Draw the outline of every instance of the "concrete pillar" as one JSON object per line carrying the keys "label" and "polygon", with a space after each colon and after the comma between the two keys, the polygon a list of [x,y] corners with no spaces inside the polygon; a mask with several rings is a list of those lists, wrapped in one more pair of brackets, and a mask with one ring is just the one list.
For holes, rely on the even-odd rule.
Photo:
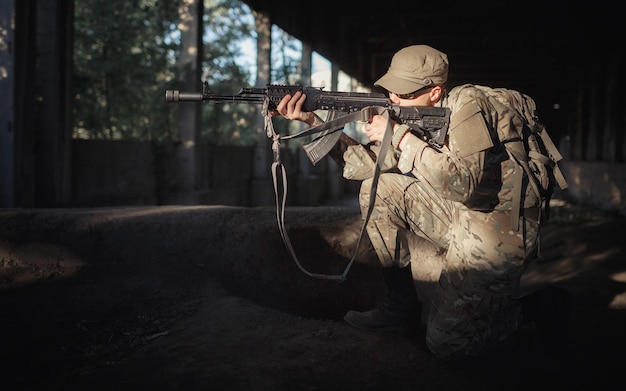
{"label": "concrete pillar", "polygon": [[71,164],[72,120],[72,99],[71,92],[73,55],[72,48],[73,0],[37,0],[36,13],[36,59],[32,59],[35,63],[35,109],[25,108],[24,115],[35,115],[33,132],[35,137],[35,207],[54,207],[69,206],[71,202]]}
{"label": "concrete pillar", "polygon": [[[272,141],[268,138],[264,126],[264,119],[259,108],[257,108],[258,112],[256,117],[255,130],[257,137],[257,143],[254,149],[253,156],[253,170],[251,182],[251,202],[252,206],[268,206],[275,205],[275,199],[271,174],[271,166],[273,162],[273,154],[271,148]],[[262,88],[268,85],[270,81],[271,63],[271,28],[270,17],[268,13],[253,11],[257,35],[257,75],[256,86]]]}
{"label": "concrete pillar", "polygon": [[0,3],[0,91],[2,91],[2,99],[0,99],[0,207],[14,207],[14,180],[14,71],[14,43],[15,25],[14,21],[15,7],[15,0],[6,0]]}
{"label": "concrete pillar", "polygon": [[[202,102],[186,102],[179,105],[179,129],[180,144],[177,151],[178,180],[177,187],[178,192],[174,197],[174,202],[181,204],[195,204],[202,203],[202,189],[198,188],[199,177],[198,168],[198,145],[201,123],[201,112]],[[181,54],[178,64],[180,87],[181,91],[200,91],[202,87],[201,82],[202,37],[203,25],[202,17],[204,8],[202,0],[184,0],[180,8]]]}
{"label": "concrete pillar", "polygon": [[71,36],[73,17],[72,0],[8,0],[0,3],[0,89],[3,93],[0,106],[0,207],[48,207],[67,206],[71,201],[71,133],[72,129],[70,88],[72,67]]}

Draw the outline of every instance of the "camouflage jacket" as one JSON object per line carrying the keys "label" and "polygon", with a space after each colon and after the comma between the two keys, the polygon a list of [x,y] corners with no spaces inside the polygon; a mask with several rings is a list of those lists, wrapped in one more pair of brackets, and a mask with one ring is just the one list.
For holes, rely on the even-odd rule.
{"label": "camouflage jacket", "polygon": [[[502,115],[495,109],[482,89],[471,85],[465,85],[452,89],[442,101],[442,106],[451,108],[452,114],[446,145],[440,150],[436,150],[416,136],[409,135],[402,151],[396,149],[389,151],[382,172],[398,172],[412,175],[421,180],[428,182],[443,198],[461,203],[470,209],[483,211],[511,209],[513,194],[514,174],[519,167],[512,161],[498,136],[498,122]],[[358,145],[349,147],[344,154],[345,165],[343,174],[346,179],[362,180],[373,175],[375,165],[370,156],[368,150],[378,153],[380,147]],[[529,188],[524,190],[523,203],[526,208],[540,205],[540,201]]]}

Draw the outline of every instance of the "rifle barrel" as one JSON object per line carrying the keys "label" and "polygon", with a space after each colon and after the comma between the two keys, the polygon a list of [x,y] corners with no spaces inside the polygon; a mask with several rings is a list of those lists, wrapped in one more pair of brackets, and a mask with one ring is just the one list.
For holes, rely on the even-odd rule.
{"label": "rifle barrel", "polygon": [[165,94],[165,98],[167,102],[188,101],[203,101],[203,94],[199,92],[181,92],[178,90],[166,90]]}
{"label": "rifle barrel", "polygon": [[178,90],[166,90],[165,95],[166,102],[191,101],[206,101],[216,103],[263,103],[264,99],[264,95],[221,95],[209,94],[198,92],[182,92]]}

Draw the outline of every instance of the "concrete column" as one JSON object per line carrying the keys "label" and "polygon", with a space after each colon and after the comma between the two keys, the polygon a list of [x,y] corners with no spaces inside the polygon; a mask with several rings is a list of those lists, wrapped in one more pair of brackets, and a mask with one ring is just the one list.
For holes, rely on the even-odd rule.
{"label": "concrete column", "polygon": [[14,43],[15,25],[14,21],[15,7],[15,0],[6,0],[0,3],[0,91],[2,91],[2,99],[0,99],[0,207],[14,207],[14,180],[14,69]]}
{"label": "concrete column", "polygon": [[[324,203],[327,193],[327,182],[328,178],[327,165],[325,160],[319,162],[317,166],[313,166],[307,157],[303,149],[299,148],[298,153],[299,170],[297,178],[297,201],[298,205],[309,206],[318,206]],[[312,58],[313,51],[310,42],[302,42],[301,79],[301,84],[307,86],[311,86]],[[304,124],[299,124],[298,132],[308,127]],[[302,140],[306,142],[310,141],[310,137]]]}
{"label": "concrete column", "polygon": [[[273,160],[273,154],[271,148],[272,141],[268,138],[264,126],[264,119],[259,108],[257,108],[255,131],[257,135],[257,143],[254,149],[253,156],[253,169],[251,183],[251,189],[252,193],[250,198],[252,206],[270,206],[275,204],[275,199],[271,174],[271,167]],[[253,11],[257,35],[257,75],[256,86],[261,88],[266,86],[270,83],[271,63],[271,28],[270,17],[268,13]]]}
{"label": "concrete column", "polygon": [[[28,53],[25,60],[33,64],[24,64],[27,69],[32,69],[33,73],[19,76],[15,79],[22,83],[24,78],[34,78],[30,91],[25,94],[21,115],[32,119],[23,118],[23,125],[20,129],[20,142],[24,142],[21,152],[33,153],[34,186],[30,189],[32,193],[20,195],[16,200],[19,205],[41,207],[59,207],[71,205],[71,173],[72,105],[71,86],[72,64],[72,48],[73,2],[69,0],[35,0],[34,13],[28,18],[29,22],[35,20],[33,37],[29,31],[28,44],[34,44],[34,53]],[[19,28],[20,34],[26,33]],[[34,204],[29,203],[34,197]]]}
{"label": "concrete column", "polygon": [[73,11],[71,0],[9,0],[0,3],[0,90],[2,94],[0,107],[0,205],[10,207],[52,207],[68,205],[71,200],[71,97],[69,93],[72,67],[71,38]]}
{"label": "concrete column", "polygon": [[[179,105],[179,129],[180,144],[177,151],[177,163],[178,169],[177,182],[178,192],[174,197],[175,203],[184,204],[195,204],[202,203],[201,191],[198,187],[198,145],[201,123],[201,112],[202,102],[186,102]],[[181,54],[178,65],[181,91],[200,91],[202,87],[201,83],[202,37],[203,25],[202,18],[204,9],[202,0],[183,0],[180,8]]]}

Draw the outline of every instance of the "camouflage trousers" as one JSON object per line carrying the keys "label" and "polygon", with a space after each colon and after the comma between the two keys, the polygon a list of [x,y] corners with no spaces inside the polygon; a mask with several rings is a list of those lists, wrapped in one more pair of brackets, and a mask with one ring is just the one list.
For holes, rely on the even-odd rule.
{"label": "camouflage trousers", "polygon": [[[407,239],[408,235],[417,235],[446,250],[445,260],[434,294],[426,323],[426,344],[436,357],[449,358],[461,355],[477,355],[487,348],[502,340],[516,330],[521,319],[521,311],[518,304],[514,299],[522,273],[527,265],[527,260],[533,258],[537,247],[538,223],[521,218],[519,231],[511,230],[511,214],[507,211],[482,212],[469,210],[460,203],[444,199],[428,184],[413,177],[394,173],[385,173],[380,175],[373,209],[367,227],[367,232],[379,259],[384,267],[396,265],[403,267],[412,262],[419,262],[419,254],[410,254]],[[367,178],[362,184],[359,199],[363,216],[369,208],[372,180]]]}

